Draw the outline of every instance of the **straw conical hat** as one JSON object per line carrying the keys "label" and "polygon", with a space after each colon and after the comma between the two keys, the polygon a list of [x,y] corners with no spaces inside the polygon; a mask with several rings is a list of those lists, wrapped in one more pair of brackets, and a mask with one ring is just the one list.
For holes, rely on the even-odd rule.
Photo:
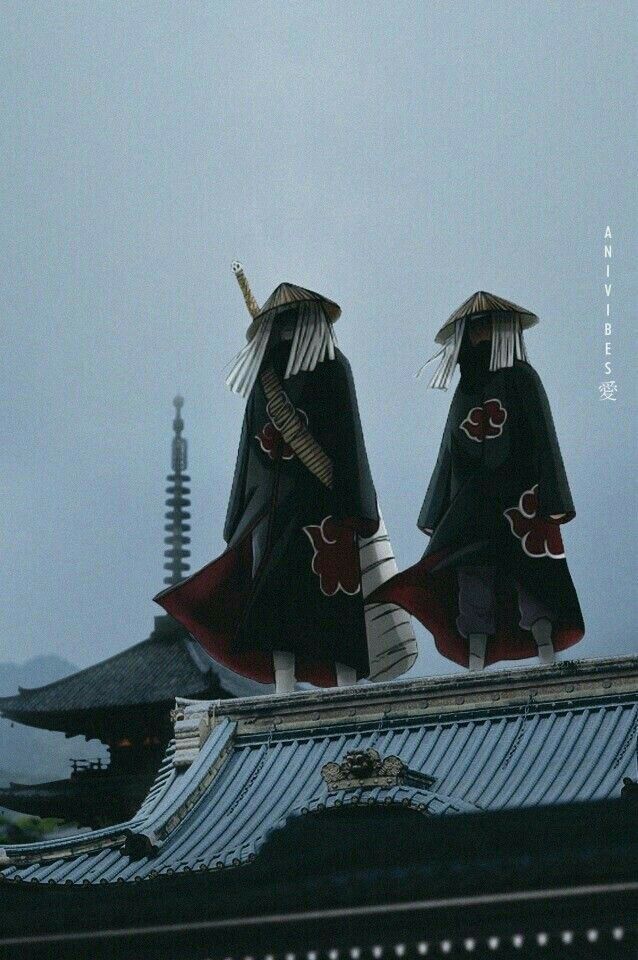
{"label": "straw conical hat", "polygon": [[532,312],[512,302],[505,299],[484,291],[478,291],[468,298],[458,309],[454,311],[436,335],[435,342],[443,344],[449,339],[457,320],[482,314],[487,314],[499,312],[508,313],[515,313],[519,316],[522,330],[528,328],[537,323],[539,318]]}
{"label": "straw conical hat", "polygon": [[255,316],[246,334],[247,340],[252,340],[261,322],[272,312],[286,306],[292,306],[307,302],[315,302],[321,305],[331,321],[335,322],[341,315],[341,309],[338,304],[315,292],[289,283],[282,283],[274,291]]}

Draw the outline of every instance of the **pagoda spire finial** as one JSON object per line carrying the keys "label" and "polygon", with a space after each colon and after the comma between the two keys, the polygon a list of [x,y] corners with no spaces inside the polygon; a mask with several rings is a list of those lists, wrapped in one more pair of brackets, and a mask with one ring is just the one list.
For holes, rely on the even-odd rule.
{"label": "pagoda spire finial", "polygon": [[190,568],[186,558],[190,557],[190,550],[185,548],[190,542],[190,538],[187,534],[190,530],[190,524],[184,521],[190,520],[190,514],[186,508],[190,506],[190,489],[187,485],[191,478],[184,472],[187,468],[187,440],[181,435],[185,425],[181,415],[184,399],[178,394],[174,399],[175,415],[173,422],[174,435],[172,440],[171,455],[172,473],[167,476],[167,480],[170,485],[166,488],[167,497],[166,504],[168,511],[165,515],[167,522],[164,528],[168,535],[163,539],[168,548],[164,552],[165,559],[164,568],[170,574],[164,578],[164,583],[172,586],[181,582]]}
{"label": "pagoda spire finial", "polygon": [[178,394],[173,401],[176,411],[175,417],[173,421],[174,436],[172,443],[172,468],[175,473],[187,469],[187,442],[181,435],[184,428],[184,422],[181,416],[181,412],[184,402],[184,398]]}

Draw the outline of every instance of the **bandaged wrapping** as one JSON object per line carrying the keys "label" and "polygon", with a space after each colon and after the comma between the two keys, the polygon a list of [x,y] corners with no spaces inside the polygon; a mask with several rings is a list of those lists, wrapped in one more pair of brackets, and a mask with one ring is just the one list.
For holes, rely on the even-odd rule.
{"label": "bandaged wrapping", "polygon": [[285,392],[275,372],[271,367],[262,372],[260,378],[268,402],[266,409],[270,419],[283,438],[307,469],[321,481],[330,490],[333,484],[333,463],[309,431]]}

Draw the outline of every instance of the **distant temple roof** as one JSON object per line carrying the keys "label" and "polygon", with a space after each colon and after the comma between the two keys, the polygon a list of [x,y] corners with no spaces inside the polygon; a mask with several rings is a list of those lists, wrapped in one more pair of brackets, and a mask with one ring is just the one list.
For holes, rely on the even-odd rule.
{"label": "distant temple roof", "polygon": [[165,703],[172,705],[177,693],[185,697],[217,696],[222,689],[229,695],[248,695],[263,688],[231,672],[209,659],[190,636],[168,616],[156,617],[156,628],[149,638],[105,660],[48,685],[31,689],[20,688],[18,695],[0,698],[0,713],[11,719],[48,729],[68,729],[64,715]]}
{"label": "distant temple roof", "polygon": [[398,805],[432,816],[536,807],[620,797],[624,777],[635,779],[638,718],[638,657],[567,663],[549,667],[407,681],[291,695],[210,702],[177,701],[174,735],[154,784],[137,814],[126,823],[60,840],[8,847],[0,853],[0,880],[34,883],[87,884],[145,880],[178,872],[212,871],[253,860],[268,836],[290,822],[315,811],[355,805]]}
{"label": "distant temple roof", "polygon": [[[0,714],[22,723],[42,728],[96,736],[89,714],[111,710],[133,709],[153,705],[172,705],[176,696],[195,698],[227,696],[247,696],[268,692],[269,687],[243,678],[213,661],[179,624],[170,617],[164,615],[155,617],[155,627],[149,638],[107,659],[50,684],[33,689],[21,688],[19,694],[0,698]],[[173,402],[175,410],[171,448],[171,472],[168,477],[165,523],[165,584],[177,584],[188,572],[190,518],[189,477],[185,472],[187,465],[187,440],[181,435],[185,425],[181,415],[183,397],[176,396]]]}

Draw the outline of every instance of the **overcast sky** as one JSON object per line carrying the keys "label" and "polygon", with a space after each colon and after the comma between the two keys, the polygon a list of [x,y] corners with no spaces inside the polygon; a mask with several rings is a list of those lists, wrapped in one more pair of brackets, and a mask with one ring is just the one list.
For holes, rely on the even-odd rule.
{"label": "overcast sky", "polygon": [[[193,570],[218,554],[244,405],[223,384],[223,367],[244,341],[247,316],[229,264],[238,256],[262,302],[283,279],[321,291],[344,307],[336,332],[353,367],[367,444],[381,505],[402,567],[417,561],[428,542],[415,527],[451,396],[430,391],[412,375],[433,350],[433,336],[449,313],[476,288],[493,291],[537,312],[543,321],[527,335],[528,351],[550,397],[578,515],[564,531],[568,558],[586,620],[587,638],[568,655],[595,657],[635,652],[636,483],[635,304],[635,5],[614,0],[391,2],[223,2],[17,2],[1,2],[1,275],[0,660],[18,660],[53,651],[84,667],[147,637],[158,609],[150,599],[162,587],[164,486],[169,463],[173,395],[182,392],[192,474]],[[612,375],[619,387],[616,401],[602,401],[605,307],[603,238],[608,223],[614,236],[611,264]],[[440,673],[454,668],[435,652],[429,635],[420,630],[422,652],[417,671]]]}

